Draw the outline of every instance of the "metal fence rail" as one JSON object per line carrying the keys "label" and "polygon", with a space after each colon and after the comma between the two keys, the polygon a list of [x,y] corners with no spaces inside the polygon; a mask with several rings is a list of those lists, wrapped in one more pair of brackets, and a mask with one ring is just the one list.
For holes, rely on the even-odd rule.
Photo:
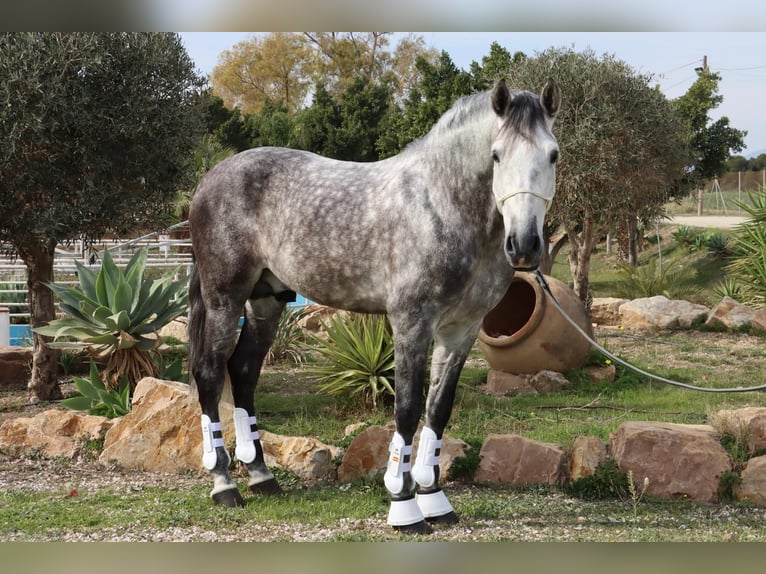
{"label": "metal fence rail", "polygon": [[[54,279],[57,283],[78,285],[75,261],[96,271],[100,268],[103,252],[108,249],[117,265],[124,267],[137,249],[145,246],[148,251],[147,268],[165,272],[170,269],[178,268],[180,274],[189,274],[193,263],[191,244],[188,234],[188,222],[184,221],[165,230],[155,232],[129,240],[103,240],[87,247],[81,240],[56,246],[54,258]],[[23,262],[8,255],[10,250],[0,245],[0,307],[9,311],[0,311],[0,344],[23,345],[32,339],[29,328],[29,304],[27,300],[27,269]]]}

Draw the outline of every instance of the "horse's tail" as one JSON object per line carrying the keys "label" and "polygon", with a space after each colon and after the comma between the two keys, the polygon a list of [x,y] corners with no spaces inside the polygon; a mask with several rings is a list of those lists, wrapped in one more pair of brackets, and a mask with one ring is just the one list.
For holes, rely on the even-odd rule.
{"label": "horse's tail", "polygon": [[196,265],[193,265],[189,281],[188,294],[188,330],[189,352],[188,358],[189,370],[189,382],[191,386],[192,394],[196,396],[196,386],[193,375],[194,368],[198,363],[200,349],[205,336],[206,314],[205,306],[202,297],[200,281]]}

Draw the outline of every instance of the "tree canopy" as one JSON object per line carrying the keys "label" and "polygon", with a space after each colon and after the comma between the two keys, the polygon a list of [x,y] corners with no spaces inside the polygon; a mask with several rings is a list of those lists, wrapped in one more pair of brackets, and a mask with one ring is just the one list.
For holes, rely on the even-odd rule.
{"label": "tree canopy", "polygon": [[419,56],[433,61],[436,57],[435,51],[426,47],[422,36],[411,34],[400,39],[392,51],[390,47],[390,32],[343,33],[337,32],[321,32],[289,33],[275,32],[250,38],[223,52],[210,78],[213,93],[222,98],[227,107],[240,109],[245,114],[257,113],[267,104],[284,106],[290,114],[309,106],[308,98],[314,88],[320,84],[334,98],[339,98],[357,82],[367,85],[382,83],[390,87],[396,100],[402,98],[421,80],[414,63]]}
{"label": "tree canopy", "polygon": [[557,191],[548,222],[552,226],[563,226],[571,246],[569,260],[576,293],[583,299],[587,298],[590,255],[595,244],[607,227],[638,216],[647,218],[659,214],[667,200],[669,188],[682,178],[687,159],[685,126],[671,104],[657,89],[650,87],[650,77],[637,73],[625,63],[610,55],[599,57],[591,51],[577,52],[572,49],[551,48],[533,57],[519,58],[508,72],[512,85],[529,87],[542,86],[548,76],[555,77],[562,90],[562,108],[556,120],[555,129],[561,150],[557,171]]}
{"label": "tree canopy", "polygon": [[196,145],[203,129],[197,109],[197,89],[202,83],[176,34],[87,34],[15,33],[0,35],[0,238],[20,251],[32,244],[45,247],[60,241],[79,238],[95,239],[109,232],[120,234],[163,224],[180,182],[184,178],[190,150]]}
{"label": "tree canopy", "polygon": [[690,146],[691,155],[686,176],[693,187],[700,187],[703,183],[726,172],[726,163],[732,152],[740,152],[744,147],[744,138],[748,132],[735,129],[729,125],[729,118],[724,116],[715,121],[710,118],[710,111],[718,106],[723,100],[723,96],[717,91],[721,76],[704,67],[698,74],[698,78],[685,94],[678,98],[676,102],[679,112],[686,122],[691,133]]}
{"label": "tree canopy", "polygon": [[[122,236],[142,230],[160,228],[171,219],[177,190],[189,184],[191,153],[203,132],[199,90],[204,82],[197,74],[176,33],[11,33],[0,35],[0,238],[19,255],[28,267],[31,323],[35,327],[45,324],[55,316],[52,295],[44,284],[53,280],[53,253],[57,243],[77,239],[93,240],[111,233]],[[56,356],[37,334],[30,388],[32,398],[47,399],[60,395],[56,379]]]}

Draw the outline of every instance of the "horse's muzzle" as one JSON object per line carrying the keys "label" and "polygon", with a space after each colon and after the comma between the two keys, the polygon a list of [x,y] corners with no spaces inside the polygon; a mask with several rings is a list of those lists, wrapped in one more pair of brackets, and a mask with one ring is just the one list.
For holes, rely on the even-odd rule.
{"label": "horse's muzzle", "polygon": [[505,246],[506,256],[509,262],[514,269],[520,271],[533,271],[538,268],[542,254],[542,242],[536,230],[532,229],[529,233],[521,234],[511,233],[507,236]]}

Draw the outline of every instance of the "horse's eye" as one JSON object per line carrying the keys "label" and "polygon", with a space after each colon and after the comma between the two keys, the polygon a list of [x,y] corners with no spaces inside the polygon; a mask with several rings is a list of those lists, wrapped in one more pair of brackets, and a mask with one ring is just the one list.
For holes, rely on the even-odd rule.
{"label": "horse's eye", "polygon": [[559,155],[559,151],[557,150],[553,150],[550,154],[550,160],[551,164],[555,164],[557,160]]}
{"label": "horse's eye", "polygon": [[492,158],[495,163],[499,163],[499,158],[498,154],[496,150],[492,150]]}

